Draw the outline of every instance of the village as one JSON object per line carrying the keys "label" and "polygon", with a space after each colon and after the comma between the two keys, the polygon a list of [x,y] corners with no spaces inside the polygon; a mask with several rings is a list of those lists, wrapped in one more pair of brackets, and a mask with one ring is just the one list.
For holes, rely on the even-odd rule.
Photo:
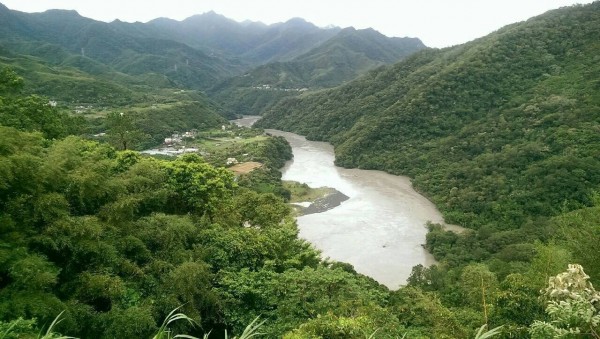
{"label": "village", "polygon": [[219,130],[204,131],[200,132],[194,129],[182,133],[176,132],[165,138],[162,145],[156,148],[142,151],[143,154],[169,156],[174,157],[188,153],[197,153],[214,165],[226,167],[237,175],[245,174],[263,166],[262,162],[254,161],[251,151],[257,145],[253,145],[265,140],[266,136],[261,132],[254,131],[249,134],[248,129],[242,129],[234,125],[222,125]]}
{"label": "village", "polygon": [[277,91],[294,92],[304,92],[310,90],[306,87],[302,88],[281,88],[266,84],[262,84],[264,85],[253,86],[252,89],[265,90]]}

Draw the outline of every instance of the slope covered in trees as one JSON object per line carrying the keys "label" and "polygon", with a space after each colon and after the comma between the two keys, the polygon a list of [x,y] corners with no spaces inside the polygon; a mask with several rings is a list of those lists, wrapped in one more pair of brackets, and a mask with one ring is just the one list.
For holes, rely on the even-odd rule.
{"label": "slope covered in trees", "polygon": [[[236,180],[228,170],[212,166],[196,154],[161,161],[132,151],[118,151],[107,145],[55,130],[57,119],[63,124],[68,117],[13,91],[21,83],[12,73],[5,71],[2,78],[17,81],[0,81],[0,123],[14,127],[0,126],[0,333],[6,338],[36,338],[61,311],[63,320],[51,331],[86,338],[150,338],[173,309],[179,308],[198,324],[178,322],[168,325],[170,332],[224,338],[224,331],[238,335],[257,315],[266,321],[259,330],[267,337],[302,338],[400,338],[452,338],[473,336],[482,323],[504,326],[505,335],[522,337],[528,333],[558,333],[576,327],[585,333],[598,327],[584,315],[597,316],[592,304],[596,294],[580,269],[562,275],[559,281],[574,279],[581,282],[573,287],[549,286],[573,292],[568,295],[553,296],[568,313],[571,306],[587,310],[573,315],[572,323],[556,322],[554,313],[545,317],[537,292],[547,284],[547,277],[563,271],[571,258],[565,249],[554,245],[508,246],[492,258],[493,272],[485,264],[469,264],[459,249],[498,247],[519,235],[509,233],[490,235],[468,233],[463,237],[434,227],[426,245],[444,264],[427,269],[416,266],[406,288],[391,292],[369,278],[356,274],[350,265],[320,260],[318,252],[297,237],[298,230],[282,197],[263,192],[265,171],[257,176]],[[592,235],[597,234],[596,207],[572,212],[552,220],[550,226],[565,236],[556,238],[577,257],[582,257],[581,244],[595,245]],[[291,156],[289,146],[281,139],[270,138],[263,146],[247,150],[273,170]],[[14,124],[15,120],[27,123],[32,111],[38,113],[45,123]],[[594,277],[599,277],[596,260],[584,254]],[[577,234],[570,229],[577,224]]]}
{"label": "slope covered in trees", "polygon": [[298,132],[311,138],[329,140],[335,145],[338,165],[384,170],[413,177],[415,186],[424,192],[440,207],[448,221],[474,228],[489,226],[505,230],[519,228],[532,218],[557,215],[562,212],[592,205],[593,192],[600,186],[600,140],[598,132],[600,99],[598,88],[600,65],[598,61],[600,22],[600,2],[588,5],[556,10],[524,22],[506,27],[488,36],[460,46],[439,50],[425,50],[391,67],[380,69],[342,87],[301,98],[289,99],[272,109],[258,124]]}
{"label": "slope covered in trees", "polygon": [[31,14],[13,11],[0,4],[0,16],[2,20],[0,27],[0,44],[6,49],[16,53],[36,56],[56,64],[67,63],[72,55],[82,56],[124,73],[135,75],[146,73],[155,73],[165,75],[181,85],[199,88],[205,88],[216,80],[233,74],[240,69],[236,63],[224,58],[212,57],[201,51],[179,42],[154,37],[151,31],[146,31],[141,34],[131,26],[123,26],[116,23],[105,23],[83,17],[74,11],[54,10]]}
{"label": "slope covered in trees", "polygon": [[[257,85],[270,84],[277,88],[330,87],[351,79],[378,65],[393,62],[425,46],[418,39],[388,38],[372,30],[357,31],[353,29],[320,28],[300,18],[294,18],[285,22],[269,25],[253,22],[240,23],[213,12],[193,16],[181,21],[159,18],[146,23],[102,22],[83,17],[74,11],[52,10],[41,13],[25,13],[11,10],[0,3],[0,56],[34,58],[52,68],[56,67],[55,73],[66,70],[91,74],[95,77],[106,80],[106,84],[91,84],[82,80],[78,85],[87,87],[87,95],[93,97],[96,90],[102,93],[114,91],[118,94],[128,89],[110,84],[111,78],[124,87],[129,85],[168,88],[174,87],[199,90],[212,89],[210,93],[216,93],[229,111],[231,106],[239,105],[250,106],[247,92],[239,95],[237,87],[246,92]],[[64,86],[57,80],[39,89],[38,93],[53,95],[71,91],[76,87]],[[265,98],[254,99],[258,106],[289,93],[268,91],[260,94]],[[253,71],[251,77],[231,78],[265,64],[271,64]],[[240,100],[242,104],[229,103]],[[252,77],[252,84],[246,83]]]}
{"label": "slope covered in trees", "polygon": [[[273,338],[287,334],[290,338],[324,334],[355,336],[376,332],[389,336],[407,332],[419,334],[427,329],[409,328],[388,308],[390,292],[370,279],[356,274],[348,265],[321,261],[316,251],[297,237],[297,228],[283,199],[270,193],[259,193],[261,178],[234,180],[233,173],[211,165],[197,155],[187,155],[177,159],[159,160],[131,151],[118,151],[110,146],[55,130],[69,118],[45,103],[44,99],[35,100],[16,91],[22,82],[13,72],[4,71],[0,83],[0,124],[13,127],[0,126],[0,334],[7,338],[34,337],[62,311],[63,319],[52,331],[87,338],[150,338],[171,310],[179,307],[200,326],[184,323],[169,325],[170,331],[201,335],[210,332],[222,338],[224,329],[237,334],[258,315],[269,320],[260,330]],[[289,145],[272,137],[261,147],[250,150],[268,166],[279,167],[290,155]],[[466,328],[453,328],[445,331],[470,331]],[[430,298],[421,295],[424,303]]]}
{"label": "slope covered in trees", "polygon": [[[86,57],[75,58],[54,45],[31,44],[27,49],[40,48],[35,57],[3,46],[1,64],[13,66],[16,72],[3,68],[0,80],[0,336],[7,338],[35,338],[64,309],[64,319],[53,331],[85,338],[151,338],[167,314],[178,306],[200,326],[183,322],[170,325],[170,332],[224,338],[224,329],[237,336],[257,315],[266,321],[260,330],[268,338],[472,338],[482,324],[501,328],[503,338],[544,338],[566,333],[592,337],[599,332],[598,295],[579,266],[566,266],[574,262],[582,264],[594,283],[600,281],[600,259],[595,249],[599,241],[598,155],[598,21],[599,3],[556,11],[503,29],[478,41],[448,49],[424,51],[396,65],[383,68],[338,89],[287,101],[265,118],[265,124],[277,117],[281,126],[335,142],[340,163],[414,175],[415,183],[441,206],[448,219],[476,229],[458,235],[433,224],[425,245],[440,262],[431,268],[415,267],[406,287],[394,292],[355,272],[350,265],[322,260],[313,248],[297,237],[298,230],[284,201],[277,170],[291,153],[282,139],[267,139],[250,149],[237,148],[233,151],[259,159],[269,167],[236,180],[230,172],[207,162],[223,163],[229,152],[204,158],[193,154],[176,159],[156,159],[79,136],[83,131],[123,132],[116,145],[129,149],[131,132],[139,128],[159,139],[173,128],[213,126],[224,122],[214,113],[218,109],[197,91],[175,89],[170,77],[153,74],[129,75]],[[51,89],[82,102],[106,102],[111,107],[108,118],[93,126],[37,95]]]}
{"label": "slope covered in trees", "polygon": [[307,52],[287,62],[272,62],[256,68],[251,71],[239,76],[230,78],[211,88],[209,92],[214,99],[222,103],[226,110],[234,114],[244,114],[259,115],[266,109],[286,97],[295,96],[311,91],[334,87],[357,77],[376,67],[393,63],[425,47],[419,39],[413,38],[389,38],[372,29],[357,30],[353,28],[347,28],[342,30],[333,37]]}
{"label": "slope covered in trees", "polygon": [[195,15],[180,22],[171,19],[161,18],[150,21],[148,25],[160,28],[163,34],[170,39],[183,42],[193,47],[206,51],[240,59],[249,64],[254,66],[270,62],[289,60],[304,53],[334,36],[341,29],[336,27],[330,28],[320,28],[300,18],[294,18],[284,22],[268,25],[258,22],[245,21],[240,23],[213,12],[209,12],[199,15]]}

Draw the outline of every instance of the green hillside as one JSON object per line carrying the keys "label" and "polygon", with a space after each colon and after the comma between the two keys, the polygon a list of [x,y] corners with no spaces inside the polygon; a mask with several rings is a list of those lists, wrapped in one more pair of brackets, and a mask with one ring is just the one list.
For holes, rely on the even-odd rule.
{"label": "green hillside", "polygon": [[254,66],[277,60],[288,60],[304,53],[332,37],[338,32],[340,28],[322,29],[301,19],[292,19],[287,22],[270,25],[249,22],[239,23],[212,12],[194,16],[182,21],[178,21],[162,18],[145,23],[126,23],[119,21],[105,23],[80,16],[76,11],[51,10],[41,13],[25,13],[11,10],[0,3],[0,44],[16,53],[37,56],[49,62],[60,63],[74,54],[84,56],[117,71],[131,75],[154,73],[167,76],[172,82],[181,87],[200,89],[207,89],[219,81],[238,74]]}
{"label": "green hillside", "polygon": [[[527,324],[543,316],[544,307],[530,298],[567,262],[582,263],[593,281],[600,279],[600,268],[595,244],[600,243],[600,225],[597,221],[600,185],[600,40],[600,1],[589,5],[564,8],[501,29],[487,36],[460,46],[439,50],[424,50],[395,65],[376,70],[346,85],[303,97],[284,100],[265,114],[258,126],[294,131],[313,139],[328,140],[335,145],[337,165],[381,170],[410,176],[416,189],[431,199],[441,210],[447,222],[474,229],[461,234],[445,231],[439,226],[431,225],[425,246],[441,264],[429,268],[415,267],[408,284],[439,296],[443,305],[452,308],[454,316],[465,317],[474,309],[485,312],[493,325],[504,325],[501,338],[557,338],[563,326],[580,326],[562,319],[574,309],[568,300],[556,309],[548,305],[546,323],[537,322],[527,330]],[[463,291],[467,277],[478,279],[480,304],[476,307],[471,295]],[[598,326],[587,324],[582,336],[592,337]],[[598,314],[598,308],[584,301],[590,314]],[[485,300],[492,300],[489,315]]]}
{"label": "green hillside", "polygon": [[[225,153],[204,159],[195,153],[172,159],[159,159],[128,150],[119,151],[107,144],[81,138],[64,128],[71,118],[48,105],[43,98],[19,94],[20,81],[14,72],[4,69],[0,75],[0,291],[0,334],[5,338],[38,338],[41,332],[48,338],[61,337],[58,333],[85,338],[159,338],[163,321],[174,310],[188,315],[166,325],[168,333],[223,338],[240,335],[255,318],[263,319],[258,331],[265,337],[294,339],[315,338],[473,338],[481,324],[502,325],[505,337],[527,337],[529,332],[536,338],[563,331],[565,325],[544,314],[538,291],[546,285],[548,278],[564,270],[569,258],[564,248],[570,249],[574,255],[584,254],[592,276],[597,279],[597,253],[587,254],[578,245],[593,247],[598,242],[587,234],[597,234],[597,207],[575,211],[548,221],[564,237],[563,249],[553,245],[506,246],[493,260],[495,274],[484,264],[463,262],[458,268],[449,263],[448,258],[457,258],[457,250],[479,242],[487,246],[500,246],[517,236],[532,235],[531,230],[520,235],[506,234],[475,238],[472,232],[462,236],[433,227],[425,245],[437,256],[447,258],[442,265],[426,269],[418,265],[409,279],[409,286],[393,292],[369,278],[356,273],[350,265],[321,259],[318,252],[300,238],[290,208],[281,197],[264,191],[265,185],[279,180],[277,169],[292,156],[290,147],[282,137],[268,137],[261,132],[236,129],[229,136],[244,134],[250,136],[235,146],[236,153],[263,162],[264,168],[235,179],[232,172],[206,162],[231,154],[230,145],[221,148]],[[570,297],[550,295],[551,300],[560,300],[576,326],[568,329],[596,330],[597,313],[592,304],[597,294],[579,267],[574,266],[559,279],[578,282],[557,291]],[[168,120],[186,118],[172,111],[195,111],[203,107],[155,106],[134,112],[143,116],[151,111],[169,111]],[[120,124],[129,135],[132,112],[109,115],[108,122]],[[145,120],[147,124],[159,128],[164,121]],[[506,268],[518,268],[518,274],[501,273]],[[587,311],[583,314],[575,313],[571,306]]]}
{"label": "green hillside", "polygon": [[519,228],[533,218],[548,216],[592,205],[593,191],[600,189],[600,137],[598,133],[600,105],[599,85],[600,71],[599,58],[600,2],[589,5],[557,10],[521,23],[506,27],[488,36],[460,46],[439,50],[425,50],[391,67],[376,70],[356,81],[335,89],[300,98],[289,99],[272,108],[258,125],[294,131],[314,139],[328,140],[335,144],[338,165],[382,170],[412,176],[416,187],[427,195],[440,207],[448,221],[473,228],[488,226],[504,230]]}
{"label": "green hillside", "polygon": [[[179,86],[195,88],[207,88],[216,81],[241,72],[239,63],[223,57],[214,57],[180,42],[157,38],[154,30],[149,26],[139,27],[134,24],[129,25],[118,22],[106,23],[86,18],[73,11],[55,10],[31,14],[13,11],[0,4],[0,16],[3,20],[0,26],[0,43],[6,48],[16,53],[37,56],[49,62],[60,63],[74,54],[84,56],[117,71],[132,75],[138,75],[144,73],[154,73],[166,75],[172,81]],[[40,45],[47,47],[40,49]]]}
{"label": "green hillside", "polygon": [[[600,295],[591,284],[600,282],[600,28],[600,2],[552,11],[463,45],[440,50],[426,49],[406,56],[423,45],[416,39],[388,39],[371,30],[344,30],[328,41],[316,27],[299,19],[270,26],[233,22],[212,12],[180,22],[160,18],[148,24],[98,23],[68,10],[29,14],[11,11],[0,4],[0,338],[111,338],[241,338],[255,337],[292,339],[433,338],[597,338],[600,331]],[[334,143],[339,165],[383,170],[412,177],[416,188],[432,199],[449,221],[469,228],[459,234],[430,223],[424,247],[437,259],[436,265],[414,267],[406,286],[393,291],[354,270],[350,264],[329,261],[301,238],[279,170],[293,153],[283,137],[271,137],[262,130],[228,126],[223,114],[267,109],[259,125],[289,130]],[[152,147],[173,133],[193,130],[179,145],[199,149],[198,154],[149,156],[132,150]],[[229,87],[227,108],[222,107],[200,90],[215,85]],[[255,168],[235,175],[223,166],[233,156]],[[250,65],[276,60],[242,76],[218,82]],[[244,328],[256,323],[260,334],[244,335]],[[179,34],[208,31],[206,39]],[[370,68],[377,67],[354,81],[349,80]]]}
{"label": "green hillside", "polygon": [[[156,35],[166,39],[182,42],[188,45],[206,52],[239,60],[245,65],[253,67],[270,62],[290,60],[308,51],[329,39],[339,32],[341,28],[320,28],[299,18],[294,18],[287,21],[270,25],[252,21],[237,22],[211,11],[203,14],[192,16],[182,21],[160,18],[150,21],[144,29],[153,29]],[[125,26],[130,24],[121,24]]]}
{"label": "green hillside", "polygon": [[275,62],[260,66],[245,74],[226,80],[212,88],[209,92],[217,101],[221,102],[226,110],[233,114],[251,114],[258,115],[285,97],[296,96],[305,92],[334,87],[355,78],[376,67],[395,62],[425,47],[420,40],[413,38],[389,38],[372,29],[358,30],[348,28],[341,31],[335,36],[306,53],[286,62]]}

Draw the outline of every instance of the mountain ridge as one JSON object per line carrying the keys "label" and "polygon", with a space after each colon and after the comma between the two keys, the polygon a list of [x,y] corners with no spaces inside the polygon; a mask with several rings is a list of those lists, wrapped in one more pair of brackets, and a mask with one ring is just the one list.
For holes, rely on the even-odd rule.
{"label": "mountain ridge", "polygon": [[267,109],[283,98],[302,94],[306,91],[314,91],[334,87],[351,80],[371,69],[395,62],[425,47],[419,39],[413,38],[389,38],[373,29],[357,30],[353,28],[345,28],[338,32],[335,36],[309,51],[289,61],[274,62],[259,66],[251,71],[239,76],[230,78],[218,84],[209,91],[217,101],[221,102],[227,110],[236,115],[245,114],[259,115]]}
{"label": "mountain ridge", "polygon": [[[507,26],[487,36],[465,44],[438,50],[430,49],[419,52],[396,64],[378,69],[338,88],[296,98],[289,98],[269,109],[257,126],[295,131],[309,138],[333,142],[336,150],[336,164],[343,166],[384,170],[413,177],[416,187],[427,194],[442,210],[448,221],[475,228],[488,224],[518,227],[534,216],[554,216],[563,209],[570,210],[590,205],[591,190],[600,186],[600,178],[590,170],[598,160],[591,160],[600,145],[594,129],[600,109],[600,99],[597,94],[599,70],[596,55],[600,47],[594,38],[600,31],[600,1],[589,5],[570,7],[552,11],[524,22]],[[540,174],[549,171],[561,179],[548,184]],[[505,181],[502,191],[494,189],[493,180]],[[581,171],[568,179],[562,171]],[[570,157],[560,152],[574,152],[577,156]],[[525,172],[526,181],[518,175]]]}
{"label": "mountain ridge", "polygon": [[[87,18],[72,10],[49,10],[39,13],[28,13],[10,10],[4,4],[0,14],[3,18],[0,27],[0,43],[6,48],[25,55],[29,54],[56,62],[60,62],[55,55],[41,54],[35,44],[51,44],[70,54],[84,56],[118,71],[131,75],[154,73],[166,76],[179,87],[205,90],[222,80],[267,63],[288,61],[306,53],[329,40],[340,32],[341,28],[320,28],[300,18],[293,18],[285,22],[268,25],[257,22],[237,22],[213,11],[192,16],[180,21],[160,17],[145,23],[129,23],[117,20],[108,23]],[[62,51],[59,56],[67,58]]]}

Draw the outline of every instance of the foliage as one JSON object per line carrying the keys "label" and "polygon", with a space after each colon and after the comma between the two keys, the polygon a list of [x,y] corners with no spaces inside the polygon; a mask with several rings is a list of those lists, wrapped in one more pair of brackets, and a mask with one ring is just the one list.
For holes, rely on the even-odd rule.
{"label": "foliage", "polygon": [[234,185],[233,175],[228,171],[222,168],[215,168],[205,163],[202,158],[195,154],[187,154],[171,162],[166,164],[167,188],[174,193],[170,197],[169,205],[172,206],[172,211],[176,213],[187,213],[192,212],[202,216],[205,212],[212,216],[217,208],[220,201],[224,200],[230,195]]}
{"label": "foliage", "polygon": [[195,323],[193,319],[190,318],[186,315],[182,313],[175,313],[180,307],[174,309],[167,315],[159,329],[157,333],[151,339],[161,339],[182,338],[186,338],[195,339],[195,337],[180,334],[173,336],[168,326],[175,321],[184,320],[193,325]]}
{"label": "foliage", "polygon": [[[553,10],[527,21],[505,27],[487,36],[462,45],[436,50],[427,48],[391,66],[382,67],[339,87],[284,100],[270,108],[257,123],[257,127],[282,129],[305,135],[310,139],[329,141],[335,146],[337,166],[379,170],[410,176],[416,189],[431,199],[442,212],[446,222],[466,227],[466,231],[451,232],[440,225],[430,225],[425,246],[440,264],[430,267],[416,267],[409,279],[410,287],[432,294],[453,318],[463,333],[448,335],[455,337],[475,336],[476,328],[487,322],[490,329],[501,325],[504,337],[527,337],[529,324],[535,319],[543,319],[544,303],[534,295],[569,262],[583,263],[592,277],[598,277],[597,242],[600,138],[598,134],[600,99],[598,95],[598,42],[592,38],[600,26],[600,2]],[[406,328],[417,327],[432,338],[448,334],[434,332],[439,323],[424,316],[425,325],[412,318]],[[410,304],[405,298],[400,304]]]}
{"label": "foliage", "polygon": [[8,68],[5,68],[0,71],[0,125],[14,127],[20,130],[27,131],[38,131],[42,133],[48,138],[58,138],[74,132],[76,128],[76,121],[68,116],[63,112],[59,111],[50,105],[47,99],[35,95],[25,96],[18,93],[23,85],[23,79],[17,75],[14,71]]}
{"label": "foliage", "polygon": [[76,339],[73,337],[60,335],[53,330],[62,320],[63,311],[56,316],[45,332],[40,331],[36,334],[36,328],[35,330],[36,321],[35,319],[31,320],[25,320],[20,317],[17,319],[6,323],[0,322],[0,336],[2,339],[21,338],[55,339]]}
{"label": "foliage", "polygon": [[226,329],[240,335],[259,313],[268,319],[259,330],[270,336],[282,335],[321,315],[350,319],[358,308],[364,315],[377,314],[365,323],[358,321],[356,329],[368,334],[383,326],[379,333],[392,333],[401,328],[386,306],[387,290],[369,279],[335,265],[321,262],[317,252],[298,237],[297,227],[290,215],[290,209],[281,198],[235,186],[232,174],[224,169],[211,166],[195,155],[187,155],[174,160],[160,160],[142,156],[132,151],[117,151],[110,146],[72,136],[58,141],[47,141],[39,135],[2,127],[0,143],[3,176],[0,188],[0,215],[2,219],[0,255],[0,320],[37,318],[40,323],[51,322],[55,309],[67,309],[58,330],[78,337],[145,337],[158,333],[162,320],[178,305],[183,305],[181,312],[198,321],[202,327],[192,327],[185,322],[166,322],[173,333],[187,333],[191,336],[202,336],[206,329]]}
{"label": "foliage", "polygon": [[600,265],[597,265],[600,259],[598,251],[589,251],[588,248],[593,248],[600,240],[600,205],[597,200],[595,206],[576,210],[556,217],[552,221],[556,226],[560,234],[558,242],[572,253],[573,261],[577,262],[586,267],[586,271],[593,280],[600,280]]}
{"label": "foliage", "polygon": [[[260,318],[256,317],[250,324],[248,324],[242,333],[239,337],[235,337],[232,339],[246,339],[259,336],[263,334],[264,333],[259,333],[258,331],[262,325],[267,321],[265,320],[261,321],[263,322],[258,322]],[[225,338],[227,339],[227,331],[226,334]]]}
{"label": "foliage", "polygon": [[123,113],[111,113],[106,116],[107,133],[111,142],[115,148],[122,150],[135,149],[135,145],[140,142],[146,137],[141,130],[138,130],[134,125],[134,121],[132,117]]}
{"label": "foliage", "polygon": [[210,90],[211,96],[223,104],[224,108],[232,114],[237,115],[247,114],[254,115],[259,115],[271,108],[281,100],[290,97],[296,97],[309,90],[313,91],[334,87],[359,76],[376,67],[395,62],[425,47],[419,39],[413,38],[389,38],[372,29],[356,30],[352,27],[342,30],[325,42],[297,57],[285,62],[273,62],[257,67],[250,72],[236,77],[230,78],[218,84]]}
{"label": "foliage", "polygon": [[[419,52],[400,63],[372,71],[360,79],[333,89],[289,99],[273,107],[262,122],[334,142],[339,164],[412,175],[416,187],[439,205],[447,220],[472,229],[455,233],[432,224],[424,246],[438,259],[438,265],[415,267],[406,287],[392,292],[342,263],[323,262],[314,248],[298,238],[298,229],[284,200],[291,198],[277,171],[292,155],[286,140],[263,136],[261,131],[230,131],[255,139],[205,156],[188,155],[175,159],[156,159],[128,150],[156,145],[172,133],[197,129],[202,139],[220,138],[213,129],[227,123],[217,115],[219,107],[198,91],[177,88],[184,85],[203,89],[240,70],[240,62],[212,57],[180,42],[156,39],[156,31],[167,37],[189,24],[159,24],[96,23],[69,12],[53,11],[35,16],[0,10],[11,25],[0,25],[1,34],[14,33],[10,42],[0,36],[2,65],[0,88],[0,335],[37,337],[39,324],[51,324],[58,310],[66,310],[48,331],[93,338],[168,336],[180,332],[190,336],[257,335],[257,328],[268,337],[307,338],[485,337],[501,332],[502,337],[548,336],[579,333],[594,337],[598,330],[598,296],[580,267],[557,276],[567,262],[583,262],[593,278],[598,276],[597,244],[599,167],[597,53],[598,3],[557,10],[461,46]],[[299,74],[329,85],[349,75],[343,72],[304,74],[298,62],[259,67],[265,79],[287,72],[282,84]],[[118,148],[67,134],[76,132],[81,121],[66,114],[79,102],[95,103],[83,116],[92,118],[88,135],[110,130]],[[303,55],[305,64],[318,64],[357,56],[332,41],[319,51]],[[261,162],[263,168],[237,178],[221,167],[230,154]],[[288,41],[307,43],[280,50],[275,58],[303,54],[317,41],[324,42],[328,33],[309,39],[305,35]],[[251,93],[232,105],[264,107],[280,97]],[[291,36],[282,34],[269,42],[244,51],[262,62],[259,53]],[[34,92],[62,97],[70,103],[56,108]],[[535,295],[553,275],[546,305]],[[126,131],[142,131],[149,139],[127,136]],[[86,40],[85,57],[73,43]],[[56,18],[73,29],[57,31]],[[188,34],[184,39],[198,47],[203,43]],[[198,326],[173,319],[194,319]],[[357,35],[344,33],[352,44]]]}
{"label": "foliage", "polygon": [[482,325],[479,329],[475,337],[475,339],[484,339],[493,337],[499,334],[500,334],[501,326],[492,329],[487,331],[485,331],[487,326],[486,325]]}
{"label": "foliage", "polygon": [[588,281],[589,277],[580,265],[570,264],[567,271],[550,278],[543,295],[548,301],[546,310],[551,322],[535,321],[530,328],[530,333],[533,338],[550,338],[578,336],[583,335],[599,339],[600,323],[600,310],[598,306],[600,299],[600,293],[596,292],[591,283]]}
{"label": "foliage", "polygon": [[599,72],[596,41],[591,38],[600,24],[598,3],[556,10],[522,23],[508,26],[486,37],[452,48],[421,51],[394,65],[378,69],[354,81],[337,88],[283,101],[269,111],[256,125],[293,131],[312,139],[327,140],[335,145],[337,165],[382,170],[411,176],[417,189],[423,192],[439,206],[448,222],[476,229],[488,226],[500,231],[517,229],[533,219],[558,215],[563,212],[591,206],[592,193],[600,184],[598,153],[600,142],[595,129],[600,105],[595,74]]}

